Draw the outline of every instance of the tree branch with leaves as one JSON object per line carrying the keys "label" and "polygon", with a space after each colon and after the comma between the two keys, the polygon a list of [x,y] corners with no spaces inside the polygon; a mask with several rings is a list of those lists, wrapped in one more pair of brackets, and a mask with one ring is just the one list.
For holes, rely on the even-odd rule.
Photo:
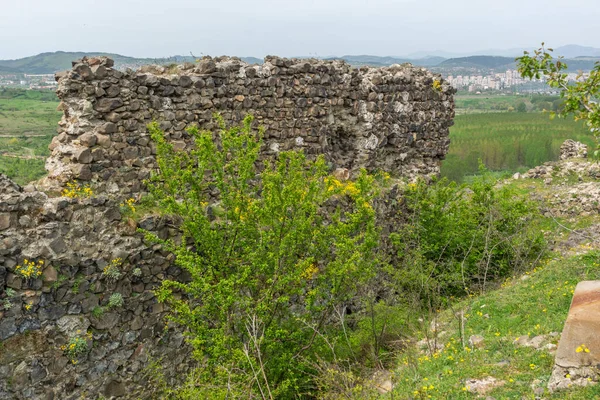
{"label": "tree branch with leaves", "polygon": [[574,82],[569,80],[567,72],[568,65],[563,61],[564,57],[560,56],[556,58],[552,56],[553,48],[546,48],[543,42],[542,46],[532,53],[525,51],[523,56],[516,59],[518,70],[522,77],[532,79],[540,79],[544,77],[548,85],[559,90],[561,96],[564,100],[564,105],[559,111],[551,113],[551,119],[556,116],[563,117],[573,115],[576,120],[584,120],[597,141],[600,142],[600,106],[599,102],[600,86],[600,62],[596,62],[594,68],[587,74],[579,72]]}

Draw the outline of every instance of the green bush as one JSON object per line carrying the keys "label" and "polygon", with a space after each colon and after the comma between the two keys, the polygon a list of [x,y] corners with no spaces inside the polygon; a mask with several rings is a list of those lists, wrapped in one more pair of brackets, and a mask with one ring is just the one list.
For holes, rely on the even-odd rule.
{"label": "green bush", "polygon": [[447,305],[452,297],[468,294],[475,290],[484,291],[489,283],[523,269],[538,260],[545,248],[545,242],[542,234],[531,225],[538,215],[537,207],[532,202],[507,186],[497,186],[497,181],[483,171],[482,175],[476,178],[469,184],[460,185],[443,179],[429,185],[422,181],[408,185],[405,195],[405,209],[404,221],[390,237],[396,252],[393,258],[391,272],[402,293],[416,298],[416,302],[434,308]]}
{"label": "green bush", "polygon": [[177,216],[183,236],[181,242],[163,241],[146,231],[147,239],[160,243],[176,255],[176,264],[188,272],[192,280],[186,283],[166,279],[157,293],[159,301],[168,303],[172,309],[171,319],[185,327],[201,367],[195,371],[193,385],[188,385],[179,396],[193,398],[257,397],[266,398],[291,398],[311,394],[316,386],[312,379],[316,364],[328,346],[328,330],[334,330],[335,312],[354,297],[359,289],[375,275],[377,236],[374,211],[371,202],[378,186],[372,177],[363,172],[355,182],[341,182],[328,175],[323,157],[309,162],[301,152],[281,152],[274,162],[258,162],[262,131],[252,130],[253,117],[247,116],[241,126],[226,129],[221,118],[217,117],[221,130],[216,134],[191,129],[187,132],[195,138],[195,148],[189,152],[176,151],[165,139],[157,124],[151,124],[148,129],[157,145],[158,170],[149,183],[149,190],[164,214]]}

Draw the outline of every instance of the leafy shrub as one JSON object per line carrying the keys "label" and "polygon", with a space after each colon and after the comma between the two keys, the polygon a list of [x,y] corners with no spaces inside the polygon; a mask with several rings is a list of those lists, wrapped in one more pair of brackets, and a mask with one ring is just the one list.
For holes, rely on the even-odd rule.
{"label": "leafy shrub", "polygon": [[24,259],[22,264],[17,265],[15,268],[15,274],[25,279],[33,279],[37,278],[42,275],[42,271],[44,267],[44,260],[39,260],[36,262],[28,259]]}
{"label": "leafy shrub", "polygon": [[446,305],[450,297],[467,294],[474,288],[483,291],[492,280],[504,277],[524,268],[539,259],[545,248],[543,234],[531,226],[539,212],[533,203],[506,186],[496,186],[496,181],[483,171],[482,175],[476,178],[468,185],[458,185],[443,179],[428,185],[423,181],[409,184],[405,193],[405,219],[397,231],[389,236],[396,250],[391,271],[395,282],[399,283],[403,292],[417,296],[419,302],[428,302],[434,298]]}
{"label": "leafy shrub", "polygon": [[341,182],[328,175],[323,157],[311,162],[301,152],[282,152],[276,161],[259,164],[260,134],[251,129],[252,117],[247,116],[241,126],[225,130],[222,119],[217,118],[221,128],[217,135],[192,128],[187,132],[195,138],[195,148],[189,153],[176,151],[165,140],[156,123],[148,128],[157,146],[158,173],[150,180],[149,188],[163,213],[179,216],[183,238],[180,244],[161,240],[150,232],[145,235],[175,254],[177,264],[189,272],[192,281],[187,283],[165,280],[157,293],[159,301],[167,302],[172,309],[171,319],[187,328],[189,339],[202,366],[196,373],[191,398],[255,397],[290,398],[315,390],[310,376],[325,332],[332,327],[333,310],[351,299],[374,274],[377,234],[371,200],[376,194],[375,179],[363,172],[355,182]]}
{"label": "leafy shrub", "polygon": [[123,263],[122,258],[117,258],[112,260],[111,260],[109,264],[103,269],[102,276],[108,281],[112,282],[117,281],[121,277],[122,273],[120,268]]}
{"label": "leafy shrub", "polygon": [[[87,341],[92,339],[91,331],[82,336],[75,336],[71,337],[66,345],[60,346],[66,356],[70,358],[72,363],[75,364],[77,363],[77,358],[87,353],[89,347]],[[77,335],[81,335],[81,331],[77,331]]]}
{"label": "leafy shrub", "polygon": [[123,297],[121,293],[113,293],[109,298],[108,307],[111,308],[118,308],[123,306],[124,302],[124,301]]}
{"label": "leafy shrub", "polygon": [[75,182],[67,182],[67,188],[62,191],[61,195],[65,197],[74,198],[82,198],[89,197],[93,195],[93,191],[89,186],[85,185],[81,185]]}

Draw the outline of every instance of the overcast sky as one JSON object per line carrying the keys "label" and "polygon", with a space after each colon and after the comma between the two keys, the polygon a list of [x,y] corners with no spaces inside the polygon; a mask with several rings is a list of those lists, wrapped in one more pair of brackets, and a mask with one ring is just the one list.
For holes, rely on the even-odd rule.
{"label": "overcast sky", "polygon": [[267,54],[288,56],[364,54],[401,56],[416,52],[440,50],[457,53],[467,53],[485,49],[533,47],[543,41],[555,47],[570,44],[600,47],[600,4],[596,0],[311,0],[0,0],[0,59],[13,59],[51,51],[103,51],[138,57],[155,57],[196,54],[251,56],[262,57]]}

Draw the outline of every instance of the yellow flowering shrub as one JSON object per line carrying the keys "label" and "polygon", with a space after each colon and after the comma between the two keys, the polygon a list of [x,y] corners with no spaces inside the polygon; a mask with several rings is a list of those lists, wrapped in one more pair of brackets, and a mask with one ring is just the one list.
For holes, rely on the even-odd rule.
{"label": "yellow flowering shrub", "polygon": [[135,200],[134,198],[129,198],[121,203],[120,205],[122,209],[123,210],[128,213],[136,213]]}
{"label": "yellow flowering shrub", "polygon": [[26,259],[24,259],[22,264],[17,265],[15,269],[15,274],[25,279],[34,279],[39,277],[42,273],[44,265],[44,261],[42,260],[37,261],[37,262]]}
{"label": "yellow flowering shrub", "polygon": [[122,274],[120,268],[124,261],[120,258],[115,258],[106,266],[105,266],[103,270],[102,275],[107,281],[116,281],[120,278]]}
{"label": "yellow flowering shrub", "polygon": [[88,185],[82,186],[75,182],[67,182],[67,188],[63,189],[61,193],[62,196],[72,198],[77,198],[90,197],[94,194],[92,190]]}
{"label": "yellow flowering shrub", "polygon": [[[86,353],[88,349],[88,343],[87,341],[92,339],[92,333],[88,331],[85,335],[79,336],[74,336],[70,338],[68,343],[60,347],[64,354],[71,359],[72,364],[77,364],[77,358]],[[77,330],[77,335],[81,335],[81,331]]]}

